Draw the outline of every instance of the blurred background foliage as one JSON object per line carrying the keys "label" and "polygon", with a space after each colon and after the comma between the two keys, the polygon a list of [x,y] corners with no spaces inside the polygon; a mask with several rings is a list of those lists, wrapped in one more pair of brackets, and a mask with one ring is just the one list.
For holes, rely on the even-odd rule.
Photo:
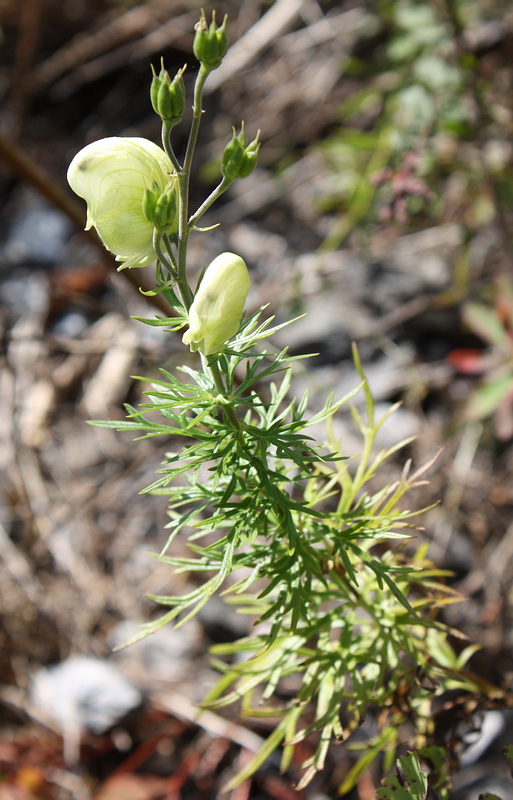
{"label": "blurred background foliage", "polygon": [[439,224],[457,218],[465,227],[467,237],[484,225],[501,220],[513,203],[512,144],[512,117],[509,64],[492,46],[500,40],[505,3],[447,1],[434,3],[384,2],[373,4],[367,34],[376,45],[371,55],[347,57],[343,73],[354,81],[356,91],[336,109],[341,124],[320,146],[333,168],[333,182],[322,201],[325,208],[341,205],[352,220],[343,222],[330,234],[329,243],[337,247],[354,225],[394,217],[400,222],[418,226],[429,220]]}

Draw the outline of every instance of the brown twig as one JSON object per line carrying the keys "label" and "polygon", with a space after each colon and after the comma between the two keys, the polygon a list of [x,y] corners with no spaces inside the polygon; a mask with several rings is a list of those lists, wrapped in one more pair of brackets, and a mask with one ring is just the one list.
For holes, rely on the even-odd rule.
{"label": "brown twig", "polygon": [[179,49],[181,45],[187,49],[182,43],[185,37],[190,36],[189,49],[192,43],[192,37],[189,33],[197,16],[195,12],[188,12],[162,24],[145,35],[141,35],[137,41],[124,44],[78,66],[55,83],[51,91],[52,98],[63,100],[70,96],[82,86],[99,79],[99,78],[138,60],[142,61],[166,49],[172,44]]}
{"label": "brown twig", "polygon": [[40,23],[43,4],[42,0],[22,0],[19,11],[19,33],[13,71],[11,91],[15,116],[15,131],[19,135],[23,127],[28,110],[30,99],[30,85],[29,81],[38,44]]}
{"label": "brown twig", "polygon": [[229,78],[245,69],[259,54],[282,34],[295,20],[300,14],[305,4],[305,0],[278,0],[260,20],[253,25],[230,49],[220,68],[213,73],[206,88],[206,92],[212,92],[220,86]]}
{"label": "brown twig", "polygon": [[139,5],[112,19],[108,18],[102,26],[95,25],[93,29],[82,33],[71,40],[45,60],[39,67],[35,80],[38,89],[50,85],[66,73],[80,67],[91,60],[109,53],[120,43],[145,34],[161,25],[165,16],[166,20],[172,11],[164,8],[165,0],[154,0],[143,5]]}

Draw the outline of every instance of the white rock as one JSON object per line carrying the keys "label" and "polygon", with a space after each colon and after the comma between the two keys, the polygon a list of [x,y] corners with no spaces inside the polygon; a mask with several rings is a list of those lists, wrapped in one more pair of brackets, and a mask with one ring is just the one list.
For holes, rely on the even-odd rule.
{"label": "white rock", "polygon": [[126,715],[130,710],[138,706],[143,698],[140,691],[135,687],[112,665],[105,661],[85,656],[73,656],[53,667],[40,669],[34,676],[31,694],[31,701],[42,714],[52,720],[65,732],[71,728],[90,731],[98,735],[107,730]]}

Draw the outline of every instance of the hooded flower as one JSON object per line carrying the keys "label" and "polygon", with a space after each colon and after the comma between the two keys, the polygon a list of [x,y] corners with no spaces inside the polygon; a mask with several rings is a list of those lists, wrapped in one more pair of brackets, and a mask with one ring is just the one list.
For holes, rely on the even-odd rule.
{"label": "hooded flower", "polygon": [[[87,215],[86,230],[94,226],[107,249],[116,255],[116,260],[123,262],[122,267],[143,267],[148,265],[156,258],[153,246],[153,223],[145,217],[142,207],[146,189],[165,191],[173,180],[174,171],[170,160],[162,149],[145,138],[109,137],[86,146],[73,158],[67,173],[68,181],[73,191],[87,201]],[[167,230],[174,229],[172,224]]]}
{"label": "hooded flower", "polygon": [[192,350],[199,350],[206,356],[219,352],[225,343],[237,333],[250,285],[250,280],[247,268],[243,259],[232,253],[227,252],[218,256],[207,268],[189,311],[189,329],[183,336],[183,344],[190,344]]}

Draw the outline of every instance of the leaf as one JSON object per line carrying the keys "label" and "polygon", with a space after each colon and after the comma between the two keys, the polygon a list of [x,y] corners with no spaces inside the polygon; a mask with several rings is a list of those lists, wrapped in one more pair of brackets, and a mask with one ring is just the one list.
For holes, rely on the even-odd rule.
{"label": "leaf", "polygon": [[427,796],[428,782],[426,777],[421,770],[419,759],[416,753],[409,752],[406,756],[400,757],[397,762],[397,774],[391,774],[384,779],[382,788],[378,789],[376,796],[376,800],[426,800]]}
{"label": "leaf", "polygon": [[510,769],[511,776],[513,777],[513,745],[507,745],[502,749],[502,753],[507,762]]}
{"label": "leaf", "polygon": [[428,762],[433,772],[438,773],[443,771],[446,761],[446,753],[442,747],[434,746],[425,746],[418,751],[422,758]]}
{"label": "leaf", "polygon": [[492,414],[498,407],[503,400],[513,388],[513,375],[508,374],[497,378],[488,380],[476,388],[471,395],[467,404],[464,410],[464,418],[468,421],[475,421],[480,420]]}
{"label": "leaf", "polygon": [[288,727],[289,720],[287,716],[279,724],[267,739],[262,747],[248,765],[243,769],[222,788],[224,792],[231,791],[242,784],[245,780],[252,776],[267,760],[282,742],[285,737]]}
{"label": "leaf", "polygon": [[385,779],[381,788],[377,790],[376,796],[376,800],[422,800],[426,799],[426,795],[413,794],[406,788],[401,785],[396,774],[388,775]]}
{"label": "leaf", "polygon": [[492,345],[503,347],[509,350],[511,345],[508,335],[496,311],[483,305],[475,303],[469,303],[464,306],[462,314],[464,321],[471,329],[475,333],[485,341]]}
{"label": "leaf", "polygon": [[419,800],[425,800],[427,792],[427,778],[421,770],[418,756],[414,753],[409,752],[407,756],[403,756],[398,759],[398,772],[402,774],[404,781],[412,792],[418,794]]}

